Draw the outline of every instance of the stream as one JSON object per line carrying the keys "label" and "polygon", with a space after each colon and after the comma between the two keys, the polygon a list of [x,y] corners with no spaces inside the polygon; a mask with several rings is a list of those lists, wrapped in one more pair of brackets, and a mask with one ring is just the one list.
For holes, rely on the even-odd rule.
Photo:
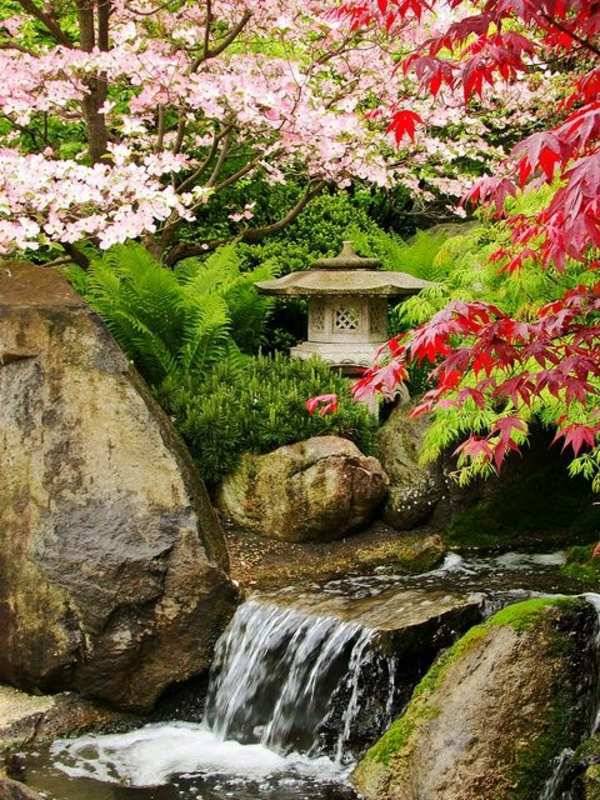
{"label": "stream", "polygon": [[[359,755],[381,734],[407,703],[413,688],[439,652],[464,631],[508,603],[537,594],[572,594],[575,590],[559,571],[565,556],[560,552],[544,554],[509,553],[498,557],[466,559],[451,553],[437,570],[418,576],[401,575],[382,569],[371,576],[351,576],[338,580],[254,595],[241,605],[217,644],[202,719],[179,719],[156,722],[130,732],[57,740],[49,747],[24,754],[25,781],[49,800],[309,800],[349,800],[356,797],[347,779]],[[419,630],[422,637],[416,644],[407,631]]]}

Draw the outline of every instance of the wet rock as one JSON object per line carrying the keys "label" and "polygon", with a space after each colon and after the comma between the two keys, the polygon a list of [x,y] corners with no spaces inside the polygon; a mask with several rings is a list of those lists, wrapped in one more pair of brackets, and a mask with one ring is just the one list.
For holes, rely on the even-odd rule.
{"label": "wet rock", "polygon": [[597,627],[596,611],[582,599],[537,598],[507,607],[483,624],[472,629],[438,660],[416,689],[408,708],[363,758],[354,772],[353,781],[359,793],[369,800],[530,800],[539,796],[552,773],[553,762],[566,747],[575,748],[591,723],[593,689],[595,676],[594,639]]}
{"label": "wet rock", "polygon": [[133,726],[137,721],[135,717],[125,713],[112,710],[96,702],[83,698],[75,693],[62,693],[54,695],[30,695],[8,686],[0,686],[0,757],[14,750],[50,742],[58,737],[78,735],[89,732]]}
{"label": "wet rock", "polygon": [[369,546],[356,548],[352,565],[353,570],[361,569],[366,570],[383,565],[404,572],[415,574],[421,574],[430,571],[442,561],[447,551],[446,546],[441,536],[437,534],[423,535],[398,534],[380,543],[374,543]]}
{"label": "wet rock", "polygon": [[227,575],[228,561],[222,532],[189,456],[169,422],[104,326],[55,270],[11,263],[2,265],[0,272],[0,591],[0,679],[28,690],[54,691],[71,688],[124,708],[148,708],[165,688],[209,667],[214,642],[233,612],[237,595]]}
{"label": "wet rock", "polygon": [[390,480],[389,491],[384,510],[384,520],[390,525],[400,530],[410,529],[424,522],[431,516],[443,494],[444,481],[440,466],[436,464],[424,467],[418,463],[423,439],[428,423],[426,418],[413,419],[409,417],[411,405],[400,405],[395,409],[378,433],[376,453]]}
{"label": "wet rock", "polygon": [[387,489],[387,476],[376,459],[364,456],[353,443],[342,438],[331,436],[322,436],[280,448],[268,454],[258,456],[246,455],[238,469],[224,480],[218,492],[218,503],[224,515],[239,527],[267,537],[295,542],[338,539],[368,522],[385,496]]}
{"label": "wet rock", "polygon": [[23,784],[19,782],[9,779],[4,779],[0,777],[0,800],[42,800],[42,797],[38,793],[33,791]]}

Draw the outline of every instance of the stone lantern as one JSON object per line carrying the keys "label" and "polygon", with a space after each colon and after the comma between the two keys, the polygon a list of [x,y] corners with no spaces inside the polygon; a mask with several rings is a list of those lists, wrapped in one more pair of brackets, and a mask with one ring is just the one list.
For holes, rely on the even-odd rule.
{"label": "stone lantern", "polygon": [[388,298],[414,295],[430,283],[402,272],[380,270],[381,264],[377,259],[359,257],[353,250],[351,242],[345,241],[341,252],[337,257],[320,259],[308,270],[294,272],[280,278],[257,283],[257,288],[264,294],[284,296],[305,296],[308,300],[308,340],[292,348],[291,356],[305,359],[316,355],[348,375],[355,375],[371,364],[378,349],[388,338]]}

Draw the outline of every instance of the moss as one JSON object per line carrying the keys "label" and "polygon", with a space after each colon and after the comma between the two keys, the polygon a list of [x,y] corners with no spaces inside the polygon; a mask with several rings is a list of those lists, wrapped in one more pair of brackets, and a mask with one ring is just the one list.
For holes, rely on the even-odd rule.
{"label": "moss", "polygon": [[584,800],[600,800],[600,733],[589,738],[579,745],[573,757],[573,762],[582,770],[581,783],[583,794],[581,795]]}
{"label": "moss", "polygon": [[[430,698],[443,681],[451,665],[458,661],[474,646],[488,636],[492,629],[503,626],[509,626],[519,633],[531,628],[540,618],[544,611],[550,607],[570,605],[576,602],[571,598],[542,597],[534,598],[505,607],[483,623],[472,628],[440,656],[414,690],[411,700],[404,714],[395,720],[387,731],[365,754],[363,762],[374,762],[386,765],[405,748],[417,727],[427,720],[434,718],[440,710],[430,702]],[[542,756],[535,753],[534,758],[539,760]]]}
{"label": "moss", "polygon": [[515,787],[510,800],[529,800],[538,796],[541,789],[549,777],[549,767],[554,759],[567,747],[573,744],[569,739],[569,730],[573,718],[572,703],[573,699],[569,690],[563,690],[555,697],[546,719],[544,732],[532,740],[528,742],[527,747],[518,754],[513,776]]}
{"label": "moss", "polygon": [[586,771],[584,778],[584,796],[585,800],[600,800],[600,764],[592,764]]}
{"label": "moss", "polygon": [[[577,700],[577,690],[572,681],[566,680],[559,674],[553,679],[554,693],[546,709],[546,716],[541,727],[542,733],[528,742],[527,747],[518,753],[517,760],[512,778],[515,787],[510,800],[530,800],[538,795],[548,778],[549,766],[556,757],[566,748],[575,749],[580,740],[580,727],[577,723],[577,717],[581,712]],[[571,657],[578,646],[569,632],[573,626],[567,625],[564,631],[554,632],[548,649],[549,654],[560,655],[563,662]],[[578,598],[561,598],[553,605],[569,606],[573,607],[573,613],[577,613],[577,607],[586,602]]]}
{"label": "moss", "polygon": [[412,574],[422,574],[435,568],[442,560],[446,552],[446,548],[442,539],[436,535],[425,537],[403,536],[396,535],[390,540],[373,545],[369,545],[356,549],[355,560],[360,567],[369,568],[383,564],[392,566]]}
{"label": "moss", "polygon": [[574,756],[574,760],[580,762],[596,762],[600,763],[600,734],[596,734],[582,742],[577,749]]}
{"label": "moss", "polygon": [[569,549],[567,556],[567,562],[561,569],[562,573],[577,582],[582,591],[592,591],[596,592],[600,591],[600,557],[592,558],[593,546],[576,546]]}

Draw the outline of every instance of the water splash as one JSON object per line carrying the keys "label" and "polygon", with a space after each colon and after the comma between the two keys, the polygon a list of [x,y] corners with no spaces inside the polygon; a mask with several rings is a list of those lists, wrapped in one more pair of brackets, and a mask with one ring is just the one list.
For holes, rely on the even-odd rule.
{"label": "water splash", "polygon": [[[395,708],[396,658],[383,654],[376,646],[377,631],[334,616],[313,616],[297,609],[251,600],[241,606],[218,644],[212,670],[207,701],[206,722],[219,738],[258,743],[281,752],[298,751],[318,755],[328,751],[340,765],[352,761],[354,744],[365,708],[365,694],[370,690],[369,705],[373,705],[373,685],[378,685],[380,697],[375,711],[369,708],[369,725],[376,716],[381,732],[391,721]],[[376,675],[377,682],[368,679]]]}

